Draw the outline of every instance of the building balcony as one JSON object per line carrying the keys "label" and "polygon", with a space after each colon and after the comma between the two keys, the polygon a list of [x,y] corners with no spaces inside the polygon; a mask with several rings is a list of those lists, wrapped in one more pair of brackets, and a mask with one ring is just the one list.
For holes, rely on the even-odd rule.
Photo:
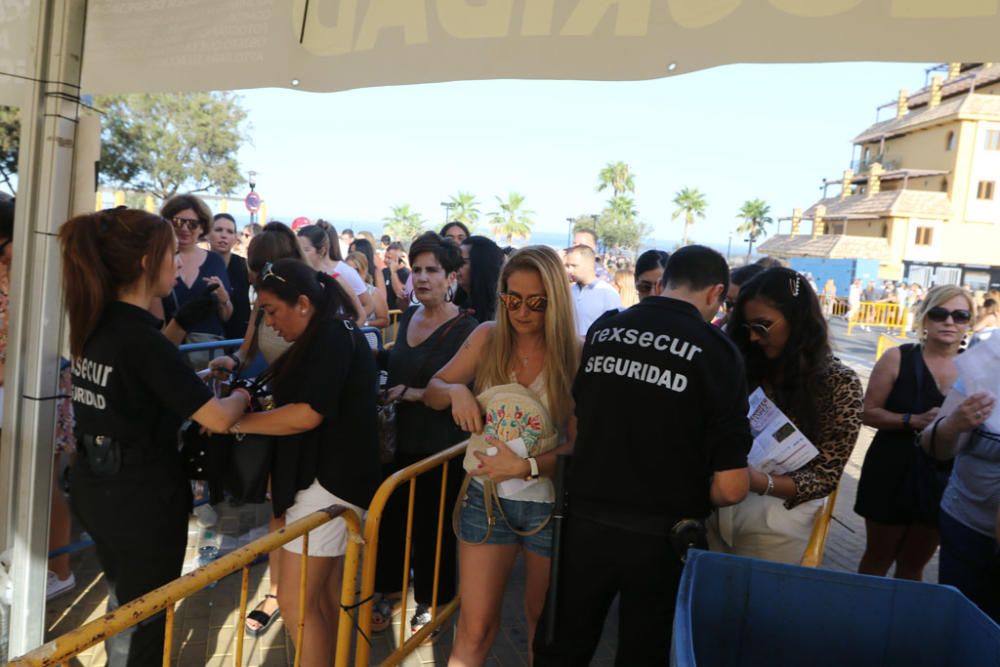
{"label": "building balcony", "polygon": [[871,156],[867,159],[862,159],[851,161],[851,170],[856,174],[865,174],[869,172],[873,164],[880,163],[885,171],[892,171],[900,169],[900,160],[889,160],[884,153],[879,155]]}

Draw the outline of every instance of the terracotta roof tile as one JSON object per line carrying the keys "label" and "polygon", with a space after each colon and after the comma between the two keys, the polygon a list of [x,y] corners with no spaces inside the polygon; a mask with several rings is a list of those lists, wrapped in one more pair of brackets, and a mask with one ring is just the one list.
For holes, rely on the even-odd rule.
{"label": "terracotta roof tile", "polygon": [[762,243],[758,249],[760,253],[779,257],[816,257],[834,259],[842,258],[861,259],[873,259],[887,262],[890,257],[890,248],[887,240],[883,238],[826,234],[816,237],[805,235],[777,235]]}
{"label": "terracotta roof tile", "polygon": [[824,199],[814,204],[804,213],[804,217],[812,218],[818,205],[825,205],[827,209],[826,214],[827,218],[857,218],[889,216],[895,215],[946,218],[952,215],[951,204],[947,193],[941,192],[914,190],[895,190],[881,192],[870,197],[863,194],[850,196],[844,199],[837,197]]}
{"label": "terracotta roof tile", "polygon": [[[944,81],[942,85],[942,98],[945,99],[968,91],[973,81],[977,87],[1000,81],[1000,63],[996,63],[989,67],[982,67],[977,70],[971,70],[964,73],[956,79],[949,81]],[[927,86],[910,95],[908,99],[908,104],[911,109],[930,103],[931,86]]]}

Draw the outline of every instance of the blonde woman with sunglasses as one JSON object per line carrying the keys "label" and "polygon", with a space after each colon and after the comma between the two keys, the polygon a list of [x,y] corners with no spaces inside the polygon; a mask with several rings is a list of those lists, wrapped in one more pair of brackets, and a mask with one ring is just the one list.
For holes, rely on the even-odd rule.
{"label": "blonde woman with sunglasses", "polygon": [[424,395],[425,405],[438,410],[450,407],[455,424],[472,435],[464,466],[470,477],[464,494],[460,495],[455,517],[459,546],[460,595],[463,602],[449,666],[483,665],[499,628],[502,596],[517,553],[523,550],[527,576],[525,599],[529,646],[541,613],[548,584],[551,552],[551,515],[555,493],[550,478],[555,472],[557,454],[570,452],[575,434],[571,388],[577,370],[579,354],[572,303],[562,263],[553,249],[532,245],[515,252],[505,264],[499,279],[500,302],[495,321],[484,322],[476,329],[453,359],[433,377]]}

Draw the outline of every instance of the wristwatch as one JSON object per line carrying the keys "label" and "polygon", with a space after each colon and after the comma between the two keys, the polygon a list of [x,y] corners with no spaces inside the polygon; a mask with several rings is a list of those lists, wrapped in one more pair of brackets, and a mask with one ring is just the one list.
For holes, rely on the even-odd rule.
{"label": "wristwatch", "polygon": [[532,457],[525,459],[528,461],[530,468],[530,473],[527,479],[532,480],[538,479],[540,476],[539,467],[536,458]]}

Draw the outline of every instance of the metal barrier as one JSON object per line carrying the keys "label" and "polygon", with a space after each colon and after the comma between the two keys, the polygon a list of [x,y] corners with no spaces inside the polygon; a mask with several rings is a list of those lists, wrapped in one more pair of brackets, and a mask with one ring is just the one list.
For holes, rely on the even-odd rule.
{"label": "metal barrier", "polygon": [[335,505],[314,513],[263,537],[120,607],[114,611],[79,628],[61,636],[8,663],[6,667],[53,667],[67,661],[93,646],[161,612],[167,613],[163,663],[164,667],[171,666],[175,604],[209,585],[242,568],[241,596],[234,665],[241,667],[243,660],[243,648],[249,581],[249,567],[261,556],[276,550],[298,537],[303,537],[299,599],[299,623],[295,631],[295,667],[300,665],[300,653],[304,629],[305,586],[306,582],[310,531],[338,517],[345,518],[350,535],[345,556],[335,667],[348,667],[353,623],[348,610],[355,604],[357,571],[361,540],[360,519],[352,509]]}
{"label": "metal barrier", "polygon": [[368,667],[370,647],[365,639],[371,636],[372,613],[379,535],[383,511],[388,500],[396,489],[408,482],[409,490],[402,588],[403,593],[401,615],[405,621],[410,565],[410,554],[412,542],[413,517],[417,477],[438,467],[442,469],[437,531],[432,603],[431,608],[432,621],[407,640],[406,633],[407,623],[401,623],[400,634],[400,646],[383,662],[383,666],[400,664],[405,657],[416,650],[427,637],[444,625],[459,608],[460,602],[458,596],[439,609],[437,595],[439,581],[441,554],[445,516],[450,511],[445,502],[448,479],[448,462],[464,453],[469,441],[464,441],[401,470],[388,477],[377,490],[369,508],[364,527],[365,545],[360,596],[363,601],[359,609],[359,638],[356,649],[355,662],[356,667]]}
{"label": "metal barrier", "polygon": [[879,334],[875,356],[875,360],[878,361],[887,350],[903,344],[907,342],[905,339],[902,339],[885,334]]}
{"label": "metal barrier", "polygon": [[819,295],[819,299],[822,311],[826,317],[842,317],[848,314],[849,306],[846,298],[840,297],[830,297],[823,295]]}
{"label": "metal barrier", "polygon": [[899,335],[904,335],[906,327],[907,310],[899,304],[888,302],[861,302],[856,309],[850,312],[848,322],[847,334],[851,336],[852,330],[855,326],[870,327],[879,327],[899,330]]}
{"label": "metal barrier", "polygon": [[837,487],[825,500],[824,504],[817,510],[816,517],[809,541],[800,562],[800,566],[817,568],[821,565],[824,556],[826,543],[839,489],[839,482]]}
{"label": "metal barrier", "polygon": [[384,346],[388,348],[395,344],[398,333],[399,323],[399,319],[403,311],[399,309],[393,309],[388,311],[389,321],[389,325],[383,329],[383,334],[382,338]]}

